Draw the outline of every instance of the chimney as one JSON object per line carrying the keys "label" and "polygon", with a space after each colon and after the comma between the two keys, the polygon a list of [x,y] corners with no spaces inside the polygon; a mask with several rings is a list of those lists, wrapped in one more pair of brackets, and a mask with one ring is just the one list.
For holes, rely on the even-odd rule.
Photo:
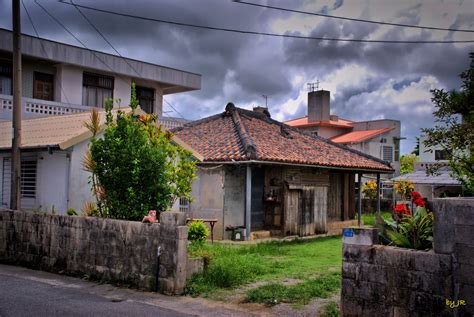
{"label": "chimney", "polygon": [[312,91],[308,93],[308,122],[313,122],[317,121],[328,122],[330,119],[330,92],[323,90],[316,91]]}
{"label": "chimney", "polygon": [[263,113],[264,114],[268,117],[270,118],[271,116],[269,112],[267,107],[257,106],[258,107],[254,107],[253,110],[255,112]]}

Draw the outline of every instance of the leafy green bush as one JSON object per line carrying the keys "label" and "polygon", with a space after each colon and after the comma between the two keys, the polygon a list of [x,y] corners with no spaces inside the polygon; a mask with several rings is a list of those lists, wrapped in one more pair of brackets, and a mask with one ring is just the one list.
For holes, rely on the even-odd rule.
{"label": "leafy green bush", "polygon": [[84,159],[84,167],[92,173],[91,182],[93,191],[97,199],[97,207],[100,216],[104,217],[133,220],[139,220],[151,210],[165,211],[171,207],[178,197],[190,197],[192,182],[195,177],[195,164],[192,160],[190,152],[172,143],[172,133],[163,130],[156,124],[156,115],[137,115],[135,111],[138,104],[133,83],[131,101],[130,105],[132,109],[131,113],[125,113],[120,110],[116,111],[116,116],[112,111],[113,103],[110,99],[106,101],[106,127],[102,138],[96,135],[101,131],[100,116],[96,111],[91,113],[91,122],[85,124],[93,134],[90,146],[90,152]]}
{"label": "leafy green bush", "polygon": [[209,231],[204,222],[200,221],[193,221],[188,224],[188,240],[189,240],[194,243],[201,243],[205,242],[209,234]]}
{"label": "leafy green bush", "polygon": [[76,216],[78,215],[76,211],[72,208],[68,208],[67,211],[67,215],[72,216]]}

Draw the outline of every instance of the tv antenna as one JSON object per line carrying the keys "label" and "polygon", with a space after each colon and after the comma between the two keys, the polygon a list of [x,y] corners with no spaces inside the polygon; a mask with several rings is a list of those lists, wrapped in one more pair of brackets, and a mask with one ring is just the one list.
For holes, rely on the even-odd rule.
{"label": "tv antenna", "polygon": [[308,88],[309,92],[313,92],[319,90],[319,86],[320,82],[318,79],[316,82],[307,83]]}
{"label": "tv antenna", "polygon": [[268,95],[262,95],[262,96],[265,100],[265,107],[268,108]]}

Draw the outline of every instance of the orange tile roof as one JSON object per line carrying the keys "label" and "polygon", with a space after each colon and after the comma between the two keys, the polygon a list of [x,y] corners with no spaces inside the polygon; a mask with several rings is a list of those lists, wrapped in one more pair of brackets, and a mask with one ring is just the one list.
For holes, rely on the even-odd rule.
{"label": "orange tile roof", "polygon": [[353,121],[348,120],[344,119],[338,118],[338,120],[331,120],[327,122],[323,121],[320,121],[308,122],[308,117],[306,116],[304,117],[286,121],[284,123],[290,126],[296,127],[311,126],[329,126],[345,128],[353,128]]}
{"label": "orange tile roof", "polygon": [[265,161],[340,168],[394,172],[387,162],[320,137],[311,135],[272,119],[262,113],[241,109],[229,104],[225,112],[203,119],[186,124],[182,127],[170,130],[177,136],[202,155],[205,162],[252,161]]}
{"label": "orange tile roof", "polygon": [[342,144],[362,142],[363,141],[392,130],[394,128],[382,128],[384,129],[364,130],[358,131],[354,131],[337,136],[331,138],[331,141]]}

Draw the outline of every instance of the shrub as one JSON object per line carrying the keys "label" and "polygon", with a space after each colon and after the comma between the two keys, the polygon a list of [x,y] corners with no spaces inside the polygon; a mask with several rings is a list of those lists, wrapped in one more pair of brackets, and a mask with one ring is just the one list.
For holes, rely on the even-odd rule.
{"label": "shrub", "polygon": [[196,242],[199,243],[205,242],[209,234],[209,231],[204,222],[200,221],[192,221],[188,226],[188,240],[189,240],[194,243]]}
{"label": "shrub", "polygon": [[72,216],[76,216],[78,215],[76,211],[72,208],[68,208],[67,211],[67,215]]}
{"label": "shrub", "polygon": [[91,121],[86,125],[93,134],[90,146],[90,151],[84,159],[84,167],[92,173],[91,179],[92,189],[97,199],[97,209],[100,217],[134,220],[141,220],[150,210],[165,211],[171,207],[178,197],[190,198],[191,187],[195,176],[195,162],[192,161],[190,152],[172,143],[172,134],[168,131],[162,131],[156,122],[156,115],[137,115],[135,111],[138,104],[133,83],[130,107],[133,109],[129,114],[118,109],[115,116],[112,112],[113,104],[112,99],[106,100],[106,127],[102,137],[98,138],[97,135],[100,131],[100,117],[96,110],[91,113]]}

